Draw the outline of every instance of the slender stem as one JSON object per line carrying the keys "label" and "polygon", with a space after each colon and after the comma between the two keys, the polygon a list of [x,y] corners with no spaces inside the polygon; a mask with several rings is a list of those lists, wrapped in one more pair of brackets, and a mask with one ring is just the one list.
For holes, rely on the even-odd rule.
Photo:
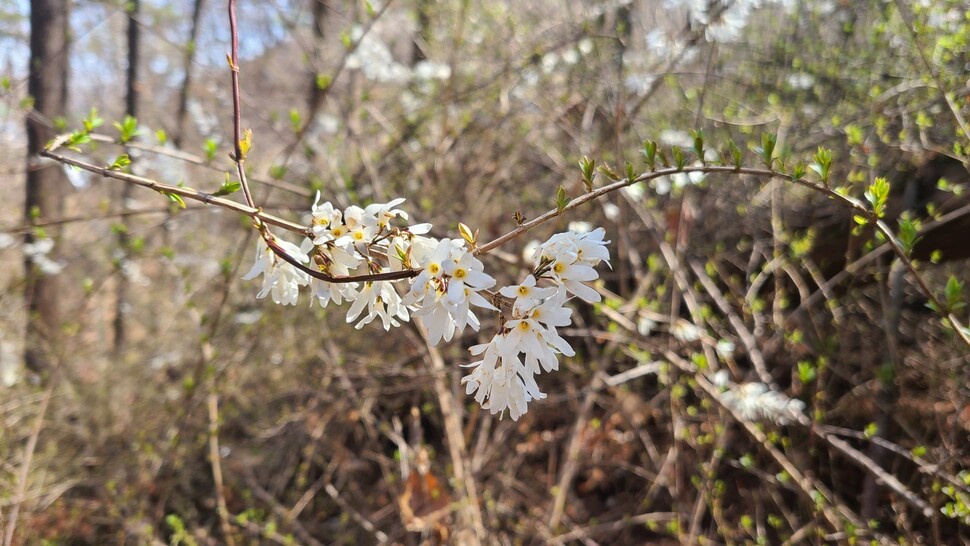
{"label": "slender stem", "polygon": [[55,153],[51,150],[44,150],[40,155],[99,175],[148,188],[163,194],[169,194],[196,201],[225,208],[254,218],[264,223],[307,236],[310,232],[307,227],[263,212],[257,208],[193,189],[189,187],[177,186],[161,183],[154,180],[87,163]]}
{"label": "slender stem", "polygon": [[230,62],[233,104],[233,114],[234,160],[236,165],[241,187],[247,203],[252,208],[256,208],[246,177],[245,170],[243,165],[245,158],[242,150],[241,107],[239,79],[238,48],[238,36],[235,11],[235,0],[228,0],[228,6],[231,40],[231,49]]}

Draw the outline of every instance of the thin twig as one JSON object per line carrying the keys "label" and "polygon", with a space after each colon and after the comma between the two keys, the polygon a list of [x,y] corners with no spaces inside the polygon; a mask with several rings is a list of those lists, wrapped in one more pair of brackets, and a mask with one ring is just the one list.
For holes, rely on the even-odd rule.
{"label": "thin twig", "polygon": [[49,403],[53,393],[54,381],[45,392],[36,419],[34,427],[24,449],[24,454],[17,480],[17,486],[5,533],[3,546],[12,546],[19,513],[26,493],[29,472],[39,436],[41,432]]}
{"label": "thin twig", "polygon": [[217,502],[217,509],[224,538],[227,545],[234,546],[235,542],[232,536],[229,519],[229,515],[223,490],[224,489],[218,434],[218,395],[214,392],[210,392],[208,396],[209,438],[209,455]]}
{"label": "thin twig", "polygon": [[231,38],[231,47],[230,62],[233,103],[233,119],[234,153],[232,158],[235,162],[240,182],[247,204],[252,208],[256,208],[246,177],[244,166],[245,155],[242,149],[241,104],[239,80],[238,47],[238,36],[235,11],[235,0],[228,0],[228,10]]}

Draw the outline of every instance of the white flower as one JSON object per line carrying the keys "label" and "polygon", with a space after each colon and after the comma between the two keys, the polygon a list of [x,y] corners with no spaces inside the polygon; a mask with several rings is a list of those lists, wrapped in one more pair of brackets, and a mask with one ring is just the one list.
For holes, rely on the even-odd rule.
{"label": "white flower", "polygon": [[409,318],[409,311],[389,281],[366,282],[348,312],[346,320],[349,324],[359,317],[366,306],[368,313],[355,325],[355,329],[360,329],[365,325],[380,317],[385,330],[389,330],[392,326],[396,327],[400,325],[399,319],[406,322]]}
{"label": "white flower", "polygon": [[606,231],[602,228],[597,228],[586,233],[565,232],[554,235],[537,249],[535,259],[538,266],[548,265],[548,270],[544,273],[555,282],[564,286],[569,292],[586,301],[592,303],[600,301],[600,296],[594,289],[584,284],[598,278],[598,274],[593,267],[603,260],[609,261],[609,252],[603,237]]}
{"label": "white flower", "polygon": [[552,296],[556,292],[556,288],[540,288],[536,287],[536,280],[533,275],[529,275],[519,286],[507,286],[498,291],[503,296],[515,299],[514,306],[524,308],[531,308],[537,305],[541,299]]}
{"label": "white flower", "polygon": [[[260,274],[264,275],[262,288],[256,297],[261,299],[270,293],[275,304],[292,305],[298,301],[299,287],[309,285],[310,277],[285,260],[276,256],[261,240],[257,245],[257,255],[254,265],[243,277],[244,280],[252,280]],[[309,258],[299,247],[288,242],[277,239],[276,244],[288,255],[301,263],[305,264],[309,262]]]}
{"label": "white flower", "polygon": [[0,233],[0,249],[3,249],[11,247],[15,245],[17,241],[13,236],[7,233]]}
{"label": "white flower", "polygon": [[677,340],[687,342],[691,342],[700,339],[701,331],[697,326],[683,319],[678,319],[671,327],[670,331]]}
{"label": "white flower", "polygon": [[461,382],[466,385],[466,394],[475,396],[475,400],[492,414],[502,413],[508,408],[511,419],[516,420],[527,411],[528,403],[532,400],[545,398],[545,394],[540,391],[532,373],[527,370],[519,358],[514,347],[509,347],[508,341],[503,334],[497,333],[489,343],[474,346],[469,350],[474,356],[482,355],[482,359],[463,366],[473,368],[471,373],[462,378]]}
{"label": "white flower", "polygon": [[803,418],[805,405],[801,400],[789,398],[784,394],[769,389],[765,384],[753,382],[728,387],[726,391],[720,395],[721,401],[741,418],[747,421],[758,421],[762,420],[771,421],[781,425],[799,421]]}
{"label": "white flower", "polygon": [[484,265],[465,248],[463,239],[446,239],[439,240],[432,251],[412,246],[412,256],[422,271],[414,278],[410,290],[403,298],[404,304],[415,307],[414,315],[420,317],[428,330],[430,344],[435,345],[442,339],[449,342],[455,333],[463,331],[466,325],[471,325],[474,330],[478,330],[479,321],[470,309],[470,305],[495,310],[497,309],[477,292],[494,286],[496,280],[483,272]]}
{"label": "white flower", "polygon": [[53,248],[54,244],[54,240],[49,238],[44,238],[24,245],[23,250],[24,255],[33,258],[48,255]]}
{"label": "white flower", "polygon": [[365,216],[364,221],[368,223],[373,222],[373,225],[377,227],[379,231],[383,231],[389,228],[391,220],[397,217],[407,220],[409,215],[404,211],[400,209],[393,209],[393,207],[405,201],[405,198],[397,198],[385,204],[375,203],[367,206],[364,210]]}
{"label": "white flower", "polygon": [[735,349],[735,344],[727,340],[722,339],[717,342],[715,349],[718,356],[723,359],[728,359],[732,357],[734,353]]}

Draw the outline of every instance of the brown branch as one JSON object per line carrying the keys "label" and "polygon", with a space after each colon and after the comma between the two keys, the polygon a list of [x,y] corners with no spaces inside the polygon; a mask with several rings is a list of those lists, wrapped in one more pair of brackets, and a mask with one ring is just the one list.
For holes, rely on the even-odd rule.
{"label": "brown branch", "polygon": [[239,79],[238,50],[238,36],[235,11],[235,0],[228,0],[228,6],[231,40],[231,49],[230,62],[233,105],[233,119],[234,153],[232,158],[235,162],[241,185],[247,203],[251,208],[256,208],[247,180],[243,164],[245,159],[242,149],[241,106]]}

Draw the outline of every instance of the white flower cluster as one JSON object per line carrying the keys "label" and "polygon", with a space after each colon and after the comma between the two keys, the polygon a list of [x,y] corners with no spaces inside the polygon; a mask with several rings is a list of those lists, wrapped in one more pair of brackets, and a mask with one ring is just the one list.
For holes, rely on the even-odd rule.
{"label": "white flower cluster", "polygon": [[789,398],[785,394],[772,390],[765,384],[758,382],[752,382],[740,384],[732,384],[728,381],[726,372],[722,370],[715,375],[713,382],[726,390],[721,394],[720,399],[723,404],[736,413],[742,419],[749,421],[770,421],[780,425],[801,421],[804,417],[805,404],[801,400]]}
{"label": "white flower cluster", "polygon": [[[494,415],[507,409],[514,420],[526,412],[529,401],[545,397],[536,384],[535,375],[558,369],[558,355],[572,356],[576,354],[555,328],[570,325],[572,311],[564,307],[570,294],[590,303],[600,301],[600,295],[588,284],[599,277],[594,267],[609,258],[604,228],[556,234],[534,249],[535,270],[520,284],[489,292],[497,283],[461,239],[437,239],[427,236],[431,224],[395,225],[395,220],[408,220],[408,213],[396,208],[404,199],[361,207],[351,206],[341,211],[328,202],[320,203],[319,194],[312,207],[312,236],[300,246],[274,238],[272,243],[293,261],[283,260],[261,240],[258,244],[256,262],[243,278],[248,281],[263,276],[258,298],[271,297],[277,304],[292,305],[298,302],[301,287],[309,286],[313,299],[321,305],[351,303],[345,319],[359,328],[379,318],[385,330],[417,316],[425,324],[431,345],[450,340],[468,326],[477,332],[481,326],[472,306],[493,311],[501,316],[504,324],[488,343],[472,347],[471,353],[482,358],[466,366],[475,369],[461,381],[482,406]],[[419,272],[409,280],[377,280],[358,282],[329,282],[307,274],[291,262],[298,263],[332,277],[387,273],[409,269]],[[393,284],[407,284],[400,294]],[[550,286],[538,287],[539,279]]]}

